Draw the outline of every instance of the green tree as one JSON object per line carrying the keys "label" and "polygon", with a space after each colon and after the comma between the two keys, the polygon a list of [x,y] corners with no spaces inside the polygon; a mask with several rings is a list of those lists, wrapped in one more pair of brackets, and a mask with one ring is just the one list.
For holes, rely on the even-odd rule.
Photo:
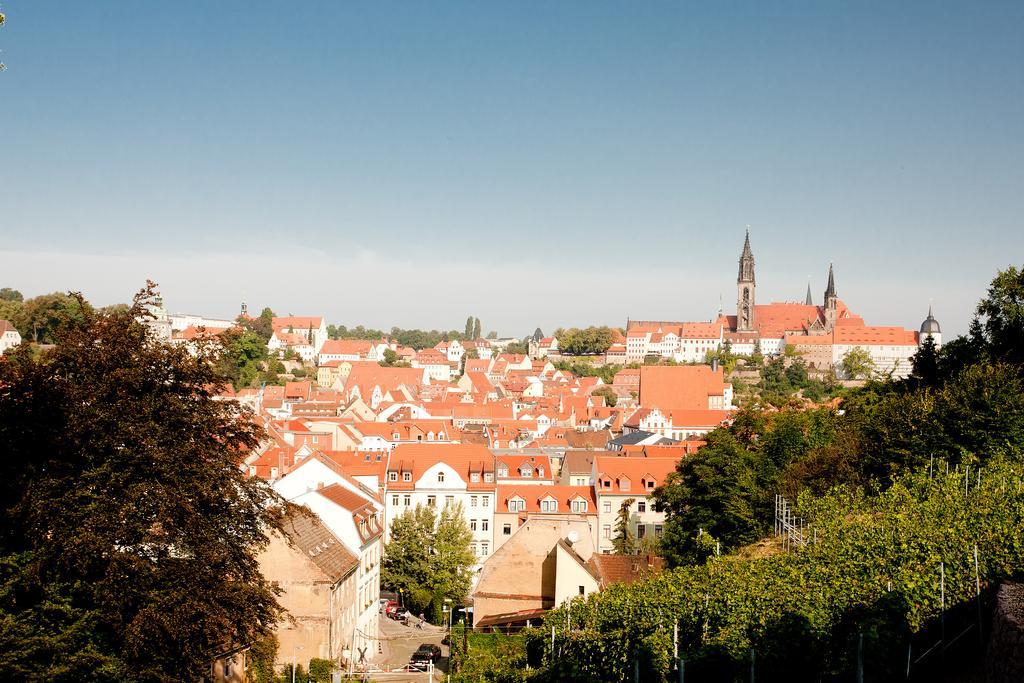
{"label": "green tree", "polygon": [[938,384],[939,374],[938,360],[939,355],[932,335],[926,335],[918,350],[912,358],[912,367],[911,380],[917,387],[933,387]]}
{"label": "green tree", "polygon": [[844,376],[848,379],[866,379],[870,378],[874,371],[874,363],[869,354],[866,350],[859,346],[851,349],[843,356],[840,363]]}
{"label": "green tree", "polygon": [[479,318],[475,318],[471,337],[470,338],[474,340],[480,338],[481,332],[481,323]]}
{"label": "green tree", "polygon": [[614,529],[615,535],[612,542],[615,552],[620,555],[631,555],[635,553],[636,540],[631,528],[631,507],[635,501],[634,497],[622,501],[617,514]]}
{"label": "green tree", "polygon": [[446,598],[451,606],[459,607],[463,605],[468,597],[472,582],[472,574],[470,568],[475,563],[475,557],[470,547],[473,538],[472,533],[466,521],[461,503],[453,506],[447,504],[441,511],[432,541],[433,551],[430,557],[430,589],[432,594],[431,607],[434,623],[440,623]]}
{"label": "green tree", "polygon": [[235,389],[253,386],[256,382],[263,364],[268,359],[268,350],[261,336],[252,331],[233,328],[225,331],[220,336],[223,352],[218,362],[218,366],[223,375],[230,379]]}
{"label": "green tree", "polygon": [[614,331],[607,326],[599,327],[557,329],[554,336],[559,340],[559,349],[564,353],[570,355],[591,355],[602,354],[610,347],[614,338]]}
{"label": "green tree", "polygon": [[22,302],[24,301],[24,297],[20,291],[8,287],[0,288],[0,300],[5,301],[13,301]]}
{"label": "green tree", "polygon": [[1011,267],[1003,271],[999,271],[989,286],[986,297],[979,302],[976,311],[976,318],[980,329],[972,335],[983,341],[990,358],[1019,365],[1024,365],[1024,268]]}
{"label": "green tree", "polygon": [[29,299],[24,302],[19,319],[11,322],[17,327],[23,338],[40,343],[54,343],[61,327],[71,323],[81,323],[93,308],[81,297],[64,293],[54,292]]}
{"label": "green tree", "polygon": [[464,332],[464,338],[468,339],[473,337],[474,324],[475,320],[473,316],[469,316],[466,321]]}
{"label": "green tree", "polygon": [[82,317],[54,329],[56,346],[38,357],[23,346],[0,363],[0,438],[6,456],[0,460],[0,679],[44,681],[199,681],[208,671],[213,653],[254,642],[269,633],[281,615],[273,589],[260,575],[256,556],[267,543],[268,529],[280,529],[280,505],[267,483],[242,475],[238,454],[256,448],[264,433],[236,403],[214,400],[212,392],[225,381],[208,357],[193,357],[187,349],[154,342],[139,322],[156,296],[151,283],[124,313],[95,314],[76,296]]}
{"label": "green tree", "polygon": [[604,397],[605,401],[605,404],[610,407],[615,407],[619,398],[611,386],[603,385],[591,391],[592,395]]}
{"label": "green tree", "polygon": [[430,553],[436,521],[434,507],[418,505],[413,509],[407,509],[391,521],[390,540],[386,547],[381,569],[381,587],[401,592],[407,609],[417,614],[424,611],[430,604],[433,597],[430,581],[431,564]]}
{"label": "green tree", "polygon": [[259,316],[255,318],[247,318],[240,315],[236,322],[243,328],[256,334],[262,339],[265,345],[270,340],[273,335],[273,318],[276,317],[274,312],[266,306],[261,312]]}

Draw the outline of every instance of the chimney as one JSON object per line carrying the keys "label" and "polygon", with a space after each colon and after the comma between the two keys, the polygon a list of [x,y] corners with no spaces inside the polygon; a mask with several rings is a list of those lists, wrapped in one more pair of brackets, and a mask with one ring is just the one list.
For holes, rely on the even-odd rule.
{"label": "chimney", "polygon": [[718,370],[719,362],[717,356],[716,358],[712,358],[711,363],[711,368],[713,372],[717,372]]}

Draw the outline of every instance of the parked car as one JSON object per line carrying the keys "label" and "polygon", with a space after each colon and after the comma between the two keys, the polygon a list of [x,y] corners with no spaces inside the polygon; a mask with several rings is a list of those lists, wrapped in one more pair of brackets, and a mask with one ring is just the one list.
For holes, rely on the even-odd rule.
{"label": "parked car", "polygon": [[384,603],[381,608],[381,611],[387,616],[394,618],[400,608],[397,602],[393,600],[388,600],[386,601],[381,601]]}
{"label": "parked car", "polygon": [[441,656],[441,649],[437,644],[423,643],[419,647],[411,656],[410,661],[411,665],[424,665],[428,662],[436,662]]}

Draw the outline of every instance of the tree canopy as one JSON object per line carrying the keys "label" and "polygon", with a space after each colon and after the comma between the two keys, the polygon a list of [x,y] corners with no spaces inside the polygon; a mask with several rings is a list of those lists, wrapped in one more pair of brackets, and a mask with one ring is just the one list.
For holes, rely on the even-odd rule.
{"label": "tree canopy", "polygon": [[279,528],[279,507],[270,488],[263,481],[244,477],[238,466],[240,454],[256,446],[263,432],[236,403],[213,400],[212,392],[226,381],[209,359],[151,339],[141,323],[155,292],[150,284],[126,311],[97,314],[78,296],[71,296],[81,316],[51,331],[56,347],[39,355],[22,345],[0,363],[0,441],[4,446],[0,467],[0,679],[32,681],[174,681],[202,679],[215,655],[237,645],[254,642],[268,632],[281,614],[273,589],[260,575],[255,555],[266,544],[268,529]]}

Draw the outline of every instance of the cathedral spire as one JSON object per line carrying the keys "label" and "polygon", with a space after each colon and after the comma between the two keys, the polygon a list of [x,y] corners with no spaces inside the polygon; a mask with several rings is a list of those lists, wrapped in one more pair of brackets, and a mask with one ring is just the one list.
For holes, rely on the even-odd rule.
{"label": "cathedral spire", "polygon": [[755,261],[750,244],[748,224],[743,249],[739,262],[737,285],[737,315],[736,330],[744,332],[754,331],[754,313],[756,284],[755,271]]}
{"label": "cathedral spire", "polygon": [[805,305],[811,306],[813,303],[810,282],[808,281],[807,289],[805,299]]}
{"label": "cathedral spire", "polygon": [[833,266],[830,262],[827,287],[824,295],[827,305],[828,299],[836,297],[836,293],[834,281]]}

